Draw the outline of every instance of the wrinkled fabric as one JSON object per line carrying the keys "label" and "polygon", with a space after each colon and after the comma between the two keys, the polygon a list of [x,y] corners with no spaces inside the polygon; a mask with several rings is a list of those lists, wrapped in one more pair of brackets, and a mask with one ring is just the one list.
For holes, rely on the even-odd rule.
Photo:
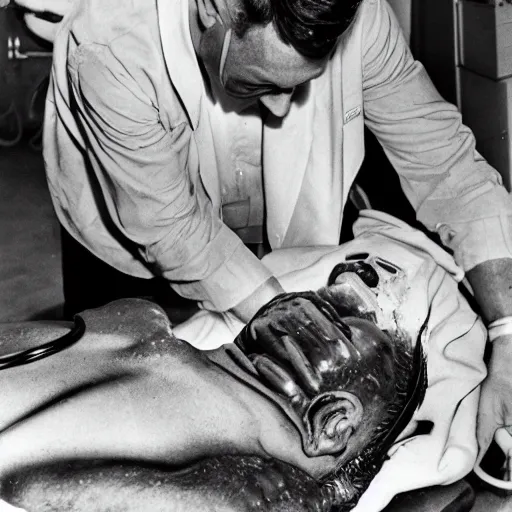
{"label": "wrinkled fabric", "polygon": [[[206,91],[190,37],[187,0],[152,1],[80,0],[65,18],[55,40],[53,70],[46,111],[44,153],[49,186],[59,220],[76,239],[96,255],[122,272],[141,277],[163,275],[182,296],[200,301],[205,308],[222,311],[238,304],[272,275],[221,220],[222,178],[219,169],[231,165],[235,174],[237,168],[223,134],[243,129],[243,117],[219,112],[228,130],[217,130],[219,109]],[[512,256],[510,242],[512,206],[498,174],[476,153],[473,135],[462,123],[456,108],[442,101],[420,64],[414,61],[386,0],[363,0],[353,25],[344,34],[324,74],[297,91],[289,113],[282,121],[269,115],[263,127],[261,158],[263,166],[268,238],[272,248],[338,244],[343,208],[364,155],[364,122],[375,132],[399,175],[405,193],[427,227],[438,230],[444,242],[454,250],[456,260],[466,271],[484,260]]]}
{"label": "wrinkled fabric", "polygon": [[[287,292],[318,288],[326,284],[328,277],[334,266],[351,254],[368,253],[389,261],[404,271],[409,283],[407,298],[395,312],[400,324],[414,339],[426,318],[430,314],[426,332],[422,339],[427,357],[428,388],[422,405],[415,414],[411,423],[390,452],[391,456],[371,483],[355,510],[363,512],[376,512],[384,508],[396,494],[427,486],[448,484],[458,480],[470,472],[476,459],[477,449],[475,429],[480,384],[486,373],[483,356],[486,339],[486,331],[482,322],[458,291],[458,284],[463,277],[462,270],[449,255],[420,232],[393,217],[379,212],[366,210],[355,224],[355,239],[338,247],[294,248],[277,250],[262,260],[279,278]],[[175,329],[175,335],[202,349],[215,348],[232,339],[243,326],[231,316],[203,312]],[[433,426],[431,433],[410,438],[418,421],[431,422]]]}

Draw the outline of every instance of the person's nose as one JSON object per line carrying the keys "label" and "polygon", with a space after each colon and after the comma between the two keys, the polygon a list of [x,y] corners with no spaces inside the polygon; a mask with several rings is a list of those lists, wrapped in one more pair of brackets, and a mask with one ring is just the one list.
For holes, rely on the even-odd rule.
{"label": "person's nose", "polygon": [[283,117],[289,112],[294,89],[290,89],[289,91],[265,95],[260,98],[260,100],[268,109],[272,114],[278,117]]}

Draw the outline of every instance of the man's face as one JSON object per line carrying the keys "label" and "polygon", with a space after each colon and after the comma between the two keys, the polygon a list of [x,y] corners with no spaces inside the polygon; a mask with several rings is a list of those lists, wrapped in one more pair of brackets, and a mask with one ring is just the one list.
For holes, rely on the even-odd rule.
{"label": "man's face", "polygon": [[204,33],[199,52],[211,79],[221,86],[227,94],[236,104],[236,108],[240,111],[260,100],[274,116],[283,117],[288,113],[295,88],[319,76],[325,69],[327,58],[319,61],[308,59],[300,54],[292,47],[282,42],[272,24],[252,27],[240,38],[219,20],[218,24]]}

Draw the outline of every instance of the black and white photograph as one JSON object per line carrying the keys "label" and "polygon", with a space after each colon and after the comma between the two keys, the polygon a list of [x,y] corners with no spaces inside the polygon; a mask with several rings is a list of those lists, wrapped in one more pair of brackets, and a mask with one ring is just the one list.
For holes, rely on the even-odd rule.
{"label": "black and white photograph", "polygon": [[0,512],[512,512],[512,0],[0,0]]}

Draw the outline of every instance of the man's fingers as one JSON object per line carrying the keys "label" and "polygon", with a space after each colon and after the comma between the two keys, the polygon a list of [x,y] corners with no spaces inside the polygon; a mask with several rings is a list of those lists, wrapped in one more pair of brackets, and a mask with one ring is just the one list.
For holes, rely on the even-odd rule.
{"label": "man's fingers", "polygon": [[59,27],[59,23],[52,23],[38,18],[33,14],[26,14],[24,18],[26,24],[28,29],[33,33],[39,37],[45,40],[53,43],[57,31]]}
{"label": "man's fingers", "polygon": [[479,465],[483,457],[487,451],[494,437],[497,428],[501,427],[499,419],[496,414],[495,401],[494,393],[490,392],[491,390],[484,385],[481,393],[477,425],[477,437],[479,449],[476,465]]}
{"label": "man's fingers", "polygon": [[504,454],[508,455],[512,453],[512,437],[509,431],[511,427],[505,428],[507,427],[500,427],[496,432],[494,438],[496,442]]}
{"label": "man's fingers", "polygon": [[291,336],[286,335],[281,338],[287,353],[287,361],[292,365],[296,375],[301,382],[310,392],[317,393],[319,392],[320,385],[320,381],[314,369],[302,350]]}
{"label": "man's fingers", "polygon": [[288,371],[283,368],[268,357],[264,355],[256,355],[251,356],[251,360],[258,373],[267,384],[271,386],[274,390],[290,399],[293,403],[302,404],[306,403],[306,398],[302,390],[296,382],[293,376],[288,373]]}

